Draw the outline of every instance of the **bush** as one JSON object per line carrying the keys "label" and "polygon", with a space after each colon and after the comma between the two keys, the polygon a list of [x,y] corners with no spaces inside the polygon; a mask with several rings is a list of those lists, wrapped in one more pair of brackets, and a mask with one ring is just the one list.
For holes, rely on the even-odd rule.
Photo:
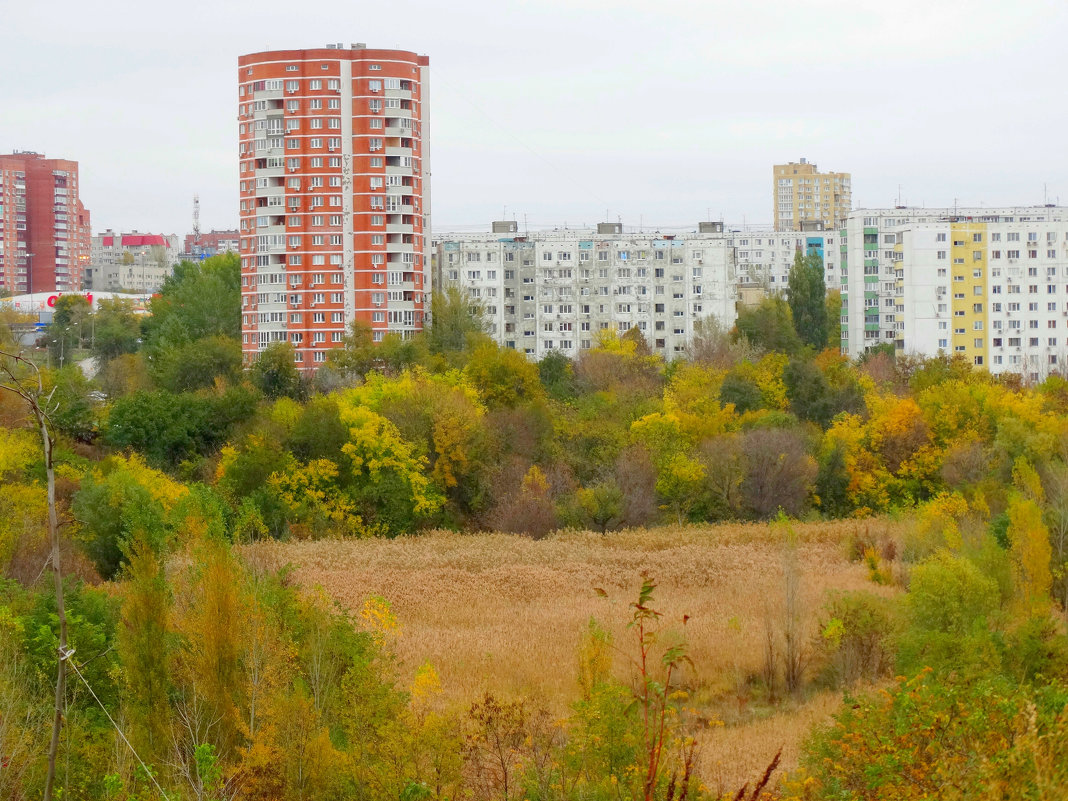
{"label": "bush", "polygon": [[1001,597],[996,582],[982,573],[972,561],[943,551],[926,562],[915,567],[911,575],[907,607],[908,627],[903,636],[899,657],[899,667],[908,674],[930,666],[941,672],[957,670],[981,674],[1000,667],[1000,657],[997,650],[992,626],[999,609]]}
{"label": "bush", "polygon": [[1060,796],[1040,792],[1040,787],[1063,787],[1068,756],[1064,711],[1068,696],[1063,688],[1035,690],[998,679],[975,682],[940,683],[926,670],[910,680],[900,678],[894,689],[848,700],[830,727],[815,734],[803,747],[799,770],[784,783],[783,798],[789,801],[826,799],[1013,798],[1049,798]]}
{"label": "bush", "polygon": [[895,641],[900,623],[897,602],[863,591],[841,593],[832,598],[825,606],[817,652],[823,664],[823,680],[832,686],[852,685],[859,680],[874,681],[889,674],[894,665]]}

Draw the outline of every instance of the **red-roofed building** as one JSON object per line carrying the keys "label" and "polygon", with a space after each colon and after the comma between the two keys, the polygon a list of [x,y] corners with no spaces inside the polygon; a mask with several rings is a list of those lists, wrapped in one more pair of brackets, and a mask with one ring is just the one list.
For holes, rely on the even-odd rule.
{"label": "red-roofed building", "polygon": [[184,241],[183,258],[198,259],[231,252],[235,253],[239,252],[239,230],[233,230],[215,230],[197,235],[187,234]]}
{"label": "red-roofed building", "polygon": [[90,239],[89,213],[80,201],[78,162],[64,159],[49,159],[33,152],[16,152],[9,155],[0,155],[0,288],[12,292],[77,291],[82,288],[82,273],[89,261]]}
{"label": "red-roofed building", "polygon": [[112,291],[125,290],[150,293],[158,291],[168,276],[172,274],[174,265],[179,257],[180,238],[176,235],[145,234],[135,231],[119,234],[109,229],[92,237],[90,268],[88,275],[87,288]]}

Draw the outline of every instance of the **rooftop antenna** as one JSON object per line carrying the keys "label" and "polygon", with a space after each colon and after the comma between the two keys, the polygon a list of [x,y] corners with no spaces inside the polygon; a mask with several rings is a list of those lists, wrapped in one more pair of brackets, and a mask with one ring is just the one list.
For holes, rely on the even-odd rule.
{"label": "rooftop antenna", "polygon": [[199,195],[198,193],[194,195],[193,208],[193,243],[198,245],[200,237],[200,206]]}

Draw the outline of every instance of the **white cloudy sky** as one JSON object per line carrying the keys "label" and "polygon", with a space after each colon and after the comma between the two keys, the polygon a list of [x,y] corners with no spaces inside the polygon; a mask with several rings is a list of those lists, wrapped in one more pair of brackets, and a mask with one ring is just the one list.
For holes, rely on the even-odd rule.
{"label": "white cloudy sky", "polygon": [[1068,109],[1064,89],[1068,68],[1068,0],[538,0],[390,0],[374,3],[349,0],[182,0],[57,0],[29,3],[0,3],[0,152],[24,148],[81,161],[82,197],[92,211],[93,226],[183,233],[190,228],[192,195],[200,193],[204,229],[236,225],[236,59],[241,53],[357,41],[418,51],[431,57],[432,179],[434,230],[481,228],[506,213],[534,227],[591,224],[606,217],[644,226],[691,226],[700,219],[771,222],[771,164],[807,157],[822,168],[853,172],[854,206],[890,206],[898,198],[924,205],[1043,203],[1044,194],[1068,204]]}

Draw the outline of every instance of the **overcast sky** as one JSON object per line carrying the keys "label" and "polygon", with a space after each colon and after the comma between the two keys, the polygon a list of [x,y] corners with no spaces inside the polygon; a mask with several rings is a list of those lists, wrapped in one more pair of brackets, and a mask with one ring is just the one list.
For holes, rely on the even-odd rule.
{"label": "overcast sky", "polygon": [[771,223],[772,164],[806,157],[823,169],[852,172],[854,207],[893,206],[898,196],[915,205],[1037,204],[1068,199],[1068,109],[1064,89],[1068,68],[1068,0],[646,0],[435,1],[263,0],[247,1],[65,0],[31,3],[0,0],[0,153],[23,148],[80,161],[83,200],[91,210],[93,227],[185,234],[191,227],[192,197],[200,193],[202,229],[234,227],[237,219],[237,56],[266,49],[318,47],[332,41],[413,50],[431,57],[433,230],[475,230],[504,215],[536,227],[591,224],[606,218],[630,225],[692,227],[700,219]]}

